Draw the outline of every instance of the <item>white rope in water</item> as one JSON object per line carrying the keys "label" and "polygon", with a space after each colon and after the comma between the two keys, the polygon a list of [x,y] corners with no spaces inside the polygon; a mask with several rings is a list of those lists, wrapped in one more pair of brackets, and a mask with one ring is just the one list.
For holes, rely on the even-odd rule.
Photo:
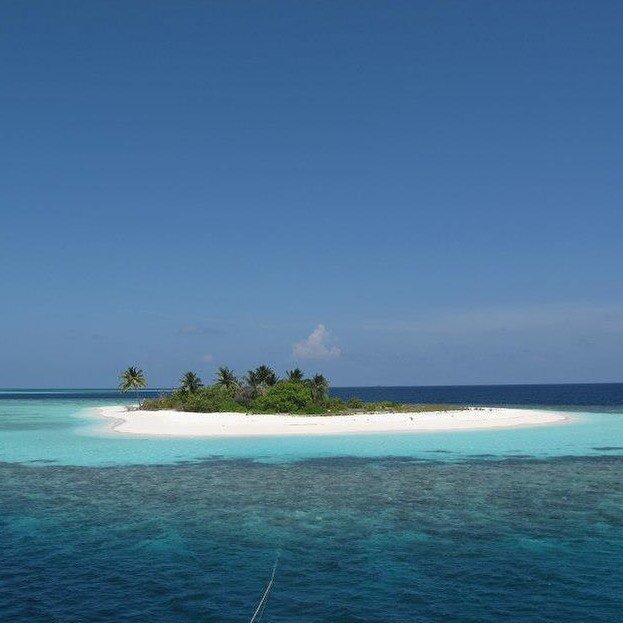
{"label": "white rope in water", "polygon": [[273,585],[278,561],[280,555],[277,555],[272,571],[270,579],[254,613],[249,622],[250,623],[257,623],[260,619],[263,613],[268,597]]}

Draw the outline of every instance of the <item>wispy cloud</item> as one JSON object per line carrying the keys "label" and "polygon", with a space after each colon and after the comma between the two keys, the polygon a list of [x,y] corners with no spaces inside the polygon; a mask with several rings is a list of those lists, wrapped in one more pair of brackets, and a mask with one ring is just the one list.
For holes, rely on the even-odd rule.
{"label": "wispy cloud", "polygon": [[214,356],[211,354],[209,353],[205,353],[200,359],[202,363],[208,363],[213,361],[214,360]]}
{"label": "wispy cloud", "polygon": [[319,324],[307,338],[294,344],[293,349],[293,357],[300,359],[333,359],[341,356],[341,349],[333,344],[333,339],[330,333],[323,324]]}

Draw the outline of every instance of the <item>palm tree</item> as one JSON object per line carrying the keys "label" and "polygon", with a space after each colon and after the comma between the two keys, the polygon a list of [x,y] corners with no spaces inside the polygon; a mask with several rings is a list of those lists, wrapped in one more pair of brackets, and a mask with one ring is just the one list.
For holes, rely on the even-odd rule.
{"label": "palm tree", "polygon": [[287,379],[290,381],[294,381],[299,382],[303,380],[304,379],[304,375],[303,371],[299,368],[297,367],[296,369],[290,370],[286,372]]}
{"label": "palm tree", "polygon": [[313,400],[316,402],[323,402],[327,396],[327,392],[329,388],[329,383],[327,379],[321,374],[317,374],[312,377],[310,382],[310,386],[312,394]]}
{"label": "palm tree", "polygon": [[191,371],[185,373],[182,377],[180,381],[180,390],[186,392],[190,393],[194,393],[200,389],[203,385],[202,381],[198,375]]}
{"label": "palm tree", "polygon": [[223,367],[219,367],[216,376],[216,384],[229,389],[231,388],[235,388],[239,386],[239,381],[233,371],[227,367],[221,366]]}
{"label": "palm tree", "polygon": [[119,388],[122,393],[132,390],[136,391],[137,400],[140,406],[141,404],[139,390],[147,386],[143,371],[137,367],[131,366],[121,373]]}
{"label": "palm tree", "polygon": [[244,379],[248,386],[257,392],[262,393],[266,392],[267,389],[277,383],[279,379],[273,369],[265,365],[260,365],[255,370],[251,370],[245,375]]}
{"label": "palm tree", "polygon": [[260,380],[260,384],[267,388],[272,386],[276,384],[279,379],[277,375],[272,368],[266,365],[261,365],[255,370]]}
{"label": "palm tree", "polygon": [[245,376],[244,375],[244,380],[247,385],[251,388],[255,390],[259,389],[261,384],[261,380],[257,370],[249,370]]}

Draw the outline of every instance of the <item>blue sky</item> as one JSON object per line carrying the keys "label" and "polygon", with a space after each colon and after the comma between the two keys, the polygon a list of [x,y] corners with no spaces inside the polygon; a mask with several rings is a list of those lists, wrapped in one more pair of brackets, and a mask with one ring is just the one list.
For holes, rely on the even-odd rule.
{"label": "blue sky", "polygon": [[7,0],[0,6],[0,213],[0,386],[112,386],[120,369],[134,362],[144,368],[152,385],[170,385],[188,368],[207,378],[223,363],[242,371],[265,360],[281,371],[298,363],[308,371],[323,370],[337,385],[619,381],[623,379],[623,118],[623,5],[619,2],[536,1],[318,2],[26,2]]}

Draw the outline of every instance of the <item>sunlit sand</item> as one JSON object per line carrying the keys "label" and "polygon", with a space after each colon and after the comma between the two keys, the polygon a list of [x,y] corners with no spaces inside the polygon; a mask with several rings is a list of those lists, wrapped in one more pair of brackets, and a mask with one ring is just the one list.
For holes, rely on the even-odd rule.
{"label": "sunlit sand", "polygon": [[537,426],[562,423],[569,420],[569,415],[552,411],[503,408],[472,408],[453,411],[398,413],[362,413],[354,415],[305,416],[278,414],[206,413],[129,410],[123,406],[99,407],[100,414],[113,420],[113,428],[117,433],[154,436],[199,437],[228,437],[353,434],[380,433],[395,433],[472,430]]}

